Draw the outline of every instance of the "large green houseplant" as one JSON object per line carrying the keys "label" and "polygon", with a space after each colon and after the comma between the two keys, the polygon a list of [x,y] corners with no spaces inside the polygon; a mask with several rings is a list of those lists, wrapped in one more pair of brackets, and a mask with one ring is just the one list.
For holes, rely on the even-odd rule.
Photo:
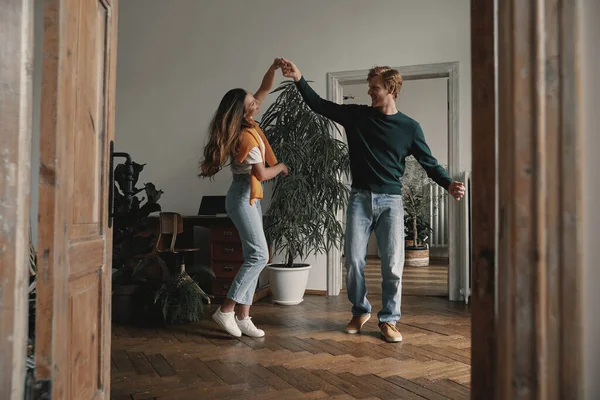
{"label": "large green houseplant", "polygon": [[[285,162],[289,169],[289,176],[275,179],[270,207],[266,215],[265,232],[276,253],[285,256],[286,263],[269,266],[274,301],[283,304],[296,304],[302,300],[310,266],[304,263],[295,263],[296,259],[304,260],[311,255],[327,252],[334,246],[339,246],[343,239],[343,227],[338,218],[338,212],[344,208],[348,198],[348,188],[343,182],[343,176],[349,173],[349,159],[346,145],[331,135],[338,128],[332,121],[315,113],[306,105],[292,81],[284,81],[273,93],[280,93],[263,115],[260,124],[278,159]],[[293,295],[287,281],[292,281],[300,295]],[[285,280],[275,275],[289,276]],[[300,277],[292,275],[303,272]]]}
{"label": "large green houseplant", "polygon": [[430,185],[435,183],[432,179],[428,177],[425,171],[413,156],[406,157],[405,171],[402,178],[403,190],[403,200],[405,215],[404,221],[407,246],[406,247],[406,258],[405,265],[412,266],[423,266],[429,264],[429,251],[426,241],[429,236],[433,231],[429,223],[429,212],[437,213],[437,208],[438,200],[445,195],[445,191],[438,195],[432,195],[430,189]]}

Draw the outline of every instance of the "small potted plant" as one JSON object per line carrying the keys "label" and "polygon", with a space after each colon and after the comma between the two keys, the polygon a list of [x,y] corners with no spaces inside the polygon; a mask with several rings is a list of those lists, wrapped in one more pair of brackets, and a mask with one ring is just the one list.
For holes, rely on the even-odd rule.
{"label": "small potted plant", "polygon": [[332,136],[333,129],[338,129],[334,123],[310,110],[301,97],[293,82],[286,81],[273,91],[280,93],[275,101],[266,111],[260,123],[278,158],[287,164],[290,173],[286,178],[275,178],[271,203],[265,219],[265,232],[276,253],[284,255],[286,262],[268,265],[273,302],[284,305],[294,305],[302,302],[311,266],[305,262],[296,263],[296,259],[305,260],[308,255],[325,253],[335,246],[339,246],[343,239],[343,228],[337,217],[338,211],[344,209],[348,195],[348,189],[342,182],[343,175],[349,174],[349,159],[346,145]]}
{"label": "small potted plant", "polygon": [[405,266],[425,266],[429,265],[429,248],[426,242],[429,236],[433,231],[429,223],[428,218],[431,206],[433,208],[432,212],[436,212],[437,197],[441,197],[446,194],[443,193],[433,199],[428,187],[435,182],[427,176],[425,171],[413,156],[406,157],[406,165],[404,174],[402,179],[403,187],[403,200],[405,215],[404,219],[406,240],[405,241]]}

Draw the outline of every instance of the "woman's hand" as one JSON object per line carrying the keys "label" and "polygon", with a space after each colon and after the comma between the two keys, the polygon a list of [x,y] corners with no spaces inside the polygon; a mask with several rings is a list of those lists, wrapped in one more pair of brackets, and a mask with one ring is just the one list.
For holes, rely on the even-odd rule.
{"label": "woman's hand", "polygon": [[276,58],[273,62],[270,68],[271,71],[275,71],[283,66],[283,59],[279,58]]}
{"label": "woman's hand", "polygon": [[272,167],[267,167],[261,162],[252,165],[252,171],[259,181],[266,181],[270,180],[274,178],[281,173],[284,177],[288,175],[288,169],[286,165],[282,163],[279,163]]}
{"label": "woman's hand", "polygon": [[280,165],[281,171],[280,173],[285,177],[288,176],[289,172],[287,166],[283,163],[281,163],[277,165]]}

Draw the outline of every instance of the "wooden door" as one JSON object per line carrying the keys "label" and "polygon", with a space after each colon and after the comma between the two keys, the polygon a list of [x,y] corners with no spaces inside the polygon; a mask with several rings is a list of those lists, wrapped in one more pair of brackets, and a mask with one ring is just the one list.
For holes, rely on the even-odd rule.
{"label": "wooden door", "polygon": [[117,0],[46,0],[44,14],[44,53],[42,79],[40,196],[39,217],[39,256],[38,308],[36,322],[36,380],[49,384],[53,399],[108,399],[110,383],[110,325],[112,230],[108,227],[109,145],[114,136],[114,107],[116,52]]}

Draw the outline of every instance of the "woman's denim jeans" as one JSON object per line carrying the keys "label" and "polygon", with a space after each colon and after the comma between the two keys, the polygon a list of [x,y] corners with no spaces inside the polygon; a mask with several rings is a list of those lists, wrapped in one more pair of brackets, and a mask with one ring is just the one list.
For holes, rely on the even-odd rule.
{"label": "woman's denim jeans", "polygon": [[263,228],[262,213],[260,200],[256,200],[252,206],[249,202],[250,194],[250,174],[234,174],[232,183],[226,197],[226,211],[238,230],[241,239],[244,261],[230,287],[227,297],[239,304],[251,305],[261,271],[265,268],[268,261],[268,248]]}
{"label": "woman's denim jeans", "polygon": [[401,195],[390,195],[373,193],[367,190],[353,189],[350,195],[347,210],[347,216],[345,242],[345,266],[347,271],[346,282],[348,298],[353,305],[351,313],[355,316],[361,316],[371,312],[371,305],[367,299],[367,291],[364,274],[368,242],[374,229],[381,258],[382,286],[382,308],[377,315],[380,323],[387,322],[396,323],[401,317],[401,287],[404,262],[404,209]]}

